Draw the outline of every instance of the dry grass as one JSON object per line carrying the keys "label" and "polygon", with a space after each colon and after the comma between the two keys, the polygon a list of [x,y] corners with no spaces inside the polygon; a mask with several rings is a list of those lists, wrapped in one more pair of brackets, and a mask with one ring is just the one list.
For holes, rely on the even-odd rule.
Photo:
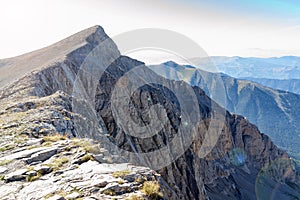
{"label": "dry grass", "polygon": [[69,159],[66,157],[61,157],[63,158],[58,158],[52,161],[51,163],[47,164],[46,165],[52,168],[53,171],[57,171],[58,170],[65,164],[69,162]]}
{"label": "dry grass", "polygon": [[105,190],[104,189],[103,194],[111,196],[115,196],[116,194],[116,192],[112,190],[108,189],[109,190]]}
{"label": "dry grass", "polygon": [[63,197],[64,197],[68,194],[63,190],[59,190],[53,193],[47,194],[49,195],[44,196],[45,199],[48,199],[54,196],[55,195],[59,195]]}
{"label": "dry grass", "polygon": [[145,198],[142,198],[136,195],[133,195],[125,199],[128,200],[142,200]]}
{"label": "dry grass", "polygon": [[93,155],[88,154],[84,155],[81,159],[80,157],[81,164],[90,160],[93,161],[94,161],[94,157],[92,156]]}
{"label": "dry grass", "polygon": [[158,183],[159,182],[153,181],[148,181],[143,184],[142,192],[145,193],[148,198],[153,200],[160,199],[161,199],[163,195],[162,194],[160,191],[160,187]]}
{"label": "dry grass", "polygon": [[131,173],[129,170],[124,170],[122,171],[117,171],[112,173],[112,176],[116,178],[123,178],[127,175]]}
{"label": "dry grass", "polygon": [[126,182],[122,179],[121,179],[116,182],[120,185],[121,185],[125,183]]}
{"label": "dry grass", "polygon": [[0,148],[0,152],[2,152],[13,149],[15,147],[12,145],[6,145]]}
{"label": "dry grass", "polygon": [[36,145],[33,145],[28,147],[25,149],[29,150],[40,147]]}
{"label": "dry grass", "polygon": [[4,161],[0,161],[0,166],[3,166],[8,164],[12,162],[12,160],[2,160]]}
{"label": "dry grass", "polygon": [[86,151],[93,154],[97,154],[100,153],[100,149],[99,144],[93,144],[92,142],[84,140],[73,140],[72,142],[72,146],[76,147],[80,147]]}
{"label": "dry grass", "polygon": [[28,182],[32,182],[37,180],[43,175],[39,172],[37,172],[37,175],[33,176],[31,176],[27,175],[26,178],[27,183]]}
{"label": "dry grass", "polygon": [[43,137],[43,141],[46,142],[56,142],[60,140],[66,140],[67,138],[67,136],[66,135],[62,135],[58,133],[57,134],[45,136]]}

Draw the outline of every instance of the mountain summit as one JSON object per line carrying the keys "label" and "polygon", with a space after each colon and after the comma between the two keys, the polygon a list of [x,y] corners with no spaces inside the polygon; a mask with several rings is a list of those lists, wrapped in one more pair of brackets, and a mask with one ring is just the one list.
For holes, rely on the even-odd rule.
{"label": "mountain summit", "polygon": [[[156,74],[141,62],[125,56],[121,56],[115,44],[104,32],[102,28],[97,26],[81,32],[46,48],[13,58],[2,60],[0,70],[1,78],[0,133],[4,147],[1,162],[5,169],[1,168],[0,191],[14,191],[14,196],[18,199],[26,199],[28,195],[33,199],[45,199],[54,195],[69,196],[60,190],[65,190],[78,193],[77,197],[84,197],[96,199],[132,198],[157,199],[260,199],[269,199],[275,196],[279,199],[300,199],[300,180],[294,166],[287,153],[275,146],[268,136],[263,134],[243,116],[231,114],[209,98],[201,88],[193,87],[182,81],[168,80]],[[45,144],[51,137],[62,135],[69,138],[90,138],[101,147],[99,152],[84,143],[77,142],[74,150],[74,142],[57,142],[53,148],[40,149],[40,143],[35,146],[18,146],[16,142],[21,135],[26,135],[30,138],[42,138],[44,146],[53,145],[53,139]],[[104,166],[112,167],[114,163],[121,169],[104,181],[100,171],[106,169]],[[91,177],[99,177],[91,184],[86,177],[82,177],[85,172]],[[46,185],[54,190],[46,194],[34,191],[42,191]],[[75,156],[70,160],[62,159],[56,160],[57,156]],[[38,169],[46,165],[50,171],[43,172]],[[77,177],[69,175],[77,168],[79,172]],[[0,193],[2,199],[6,199],[6,193]],[[160,175],[153,173],[149,168],[155,169]],[[85,171],[88,164],[94,166]],[[127,171],[130,165],[135,171]],[[93,155],[86,155],[86,152],[93,152]],[[139,168],[140,164],[148,168]],[[101,46],[105,39],[106,44]],[[92,190],[88,185],[94,186]],[[29,154],[23,155],[24,151]]]}
{"label": "mountain summit", "polygon": [[12,58],[4,59],[0,60],[0,88],[9,83],[20,78],[26,74],[30,73],[36,70],[40,70],[44,67],[48,67],[53,64],[57,62],[62,62],[65,58],[67,56],[73,52],[84,47],[85,46],[89,46],[91,50],[102,41],[109,38],[104,31],[102,27],[97,25],[79,32],[50,46],[22,55]]}

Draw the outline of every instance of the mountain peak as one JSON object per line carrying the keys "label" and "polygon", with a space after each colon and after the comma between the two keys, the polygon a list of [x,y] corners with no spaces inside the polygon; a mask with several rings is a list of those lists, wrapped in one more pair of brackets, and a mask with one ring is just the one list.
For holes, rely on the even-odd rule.
{"label": "mountain peak", "polygon": [[175,62],[170,60],[171,61],[164,62],[163,65],[166,65],[171,67],[175,67],[179,65],[179,64]]}
{"label": "mountain peak", "polygon": [[[0,70],[0,88],[7,84],[8,84],[27,74],[39,69],[53,65],[54,63],[61,62],[71,53],[87,45],[90,47],[84,51],[84,55],[88,53],[101,42],[109,38],[102,27],[98,25],[85,29],[66,38],[51,45],[47,47],[24,54],[16,57],[0,60],[1,69]],[[117,51],[117,47],[115,46],[115,47]]]}

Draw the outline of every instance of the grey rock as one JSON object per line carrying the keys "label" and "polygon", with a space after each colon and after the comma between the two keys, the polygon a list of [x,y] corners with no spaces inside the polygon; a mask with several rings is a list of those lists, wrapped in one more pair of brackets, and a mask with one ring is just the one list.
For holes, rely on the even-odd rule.
{"label": "grey rock", "polygon": [[82,196],[77,192],[72,192],[74,193],[68,194],[69,195],[65,196],[65,199],[72,200],[76,199]]}
{"label": "grey rock", "polygon": [[35,166],[34,169],[36,171],[42,174],[47,174],[51,172],[52,172],[52,168],[50,166],[44,165],[37,165],[39,166]]}
{"label": "grey rock", "polygon": [[61,189],[59,185],[53,182],[53,180],[49,179],[45,180],[39,180],[32,182],[21,189],[17,194],[18,198],[16,198],[22,200],[33,199],[41,199],[45,196],[50,194],[54,194]]}
{"label": "grey rock", "polygon": [[55,195],[47,199],[48,200],[65,200],[65,198],[59,195],[55,194]]}
{"label": "grey rock", "polygon": [[106,187],[100,190],[102,192],[100,193],[105,193],[107,191],[112,191],[117,195],[125,194],[126,193],[130,193],[132,190],[132,185],[130,184],[126,184],[126,183],[121,185],[117,183],[111,183],[107,185],[106,186]]}
{"label": "grey rock", "polygon": [[12,186],[11,183],[8,183],[4,185],[0,185],[0,199],[3,200],[13,200],[17,199],[17,195],[20,190],[22,189],[22,185],[20,184],[15,184],[15,182]]}
{"label": "grey rock", "polygon": [[4,180],[6,183],[16,181],[20,181],[25,180],[26,176],[27,169],[21,169],[17,170],[13,172],[6,175],[5,174]]}
{"label": "grey rock", "polygon": [[58,149],[57,147],[52,147],[54,148],[49,148],[31,155],[31,157],[27,159],[25,159],[25,162],[28,164],[30,164],[34,162],[44,161],[50,158],[57,153]]}
{"label": "grey rock", "polygon": [[5,167],[0,166],[0,174],[5,173],[8,169]]}
{"label": "grey rock", "polygon": [[14,153],[10,155],[2,157],[0,157],[0,161],[7,160],[19,159],[26,158],[30,157],[31,155],[37,152],[42,151],[48,149],[47,147],[39,147],[41,148],[36,148],[28,150],[26,150]]}
{"label": "grey rock", "polygon": [[32,170],[33,171],[28,171],[26,174],[26,175],[31,176],[36,176],[37,174],[37,172]]}
{"label": "grey rock", "polygon": [[42,143],[43,139],[39,138],[41,139],[32,139],[28,141],[25,143],[27,147],[28,146],[38,145]]}

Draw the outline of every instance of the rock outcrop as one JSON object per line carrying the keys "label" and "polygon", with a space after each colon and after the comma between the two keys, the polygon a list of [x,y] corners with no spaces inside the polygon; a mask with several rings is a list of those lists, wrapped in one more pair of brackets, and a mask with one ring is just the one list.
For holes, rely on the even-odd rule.
{"label": "rock outcrop", "polygon": [[[65,136],[57,135],[46,136],[39,139],[34,139],[24,135],[17,134],[6,140],[11,142],[11,147],[1,151],[0,165],[2,165],[2,170],[0,174],[0,199],[6,200],[17,199],[23,200],[32,199],[40,200],[41,199],[87,199],[147,199],[147,193],[143,192],[143,186],[149,184],[158,185],[159,175],[154,171],[148,168],[133,165],[129,163],[118,164],[109,162],[109,153],[104,149],[99,147],[99,143],[86,139],[69,139]],[[4,139],[2,134],[0,139]]]}
{"label": "rock outcrop", "polygon": [[[300,181],[292,162],[286,153],[275,146],[266,135],[260,133],[258,129],[243,117],[231,114],[207,97],[199,87],[192,87],[183,82],[166,80],[149,69],[141,62],[120,55],[116,46],[100,27],[93,27],[47,48],[2,63],[12,63],[0,68],[1,75],[6,70],[22,69],[30,73],[25,76],[16,74],[16,80],[10,76],[2,75],[5,84],[1,86],[0,127],[3,138],[1,142],[5,148],[3,152],[3,181],[0,190],[9,191],[13,198],[21,198],[30,197],[38,199],[43,197],[60,199],[88,197],[97,199],[114,198],[126,198],[134,194],[147,199],[146,187],[144,194],[139,192],[146,184],[133,179],[141,177],[147,181],[158,182],[165,199],[266,199],[275,194],[280,199],[299,198],[299,187]],[[97,155],[84,154],[77,148],[72,147],[72,140],[60,140],[49,147],[39,139],[26,141],[35,146],[27,149],[14,148],[15,144],[10,142],[8,138],[16,138],[25,134],[31,137],[42,138],[56,133],[70,137],[89,138],[100,144],[107,154]],[[126,128],[116,116],[123,107],[114,107],[115,99],[129,104],[125,108],[127,121],[140,125],[138,130]],[[143,134],[143,127],[153,124],[153,120],[165,122],[166,118],[169,122],[155,128],[159,133],[145,137],[139,137],[127,131]],[[119,95],[135,83],[145,83],[134,89],[128,98]],[[113,172],[122,170],[130,171],[120,179],[113,177]],[[154,111],[160,109],[159,105],[164,108],[165,112],[158,113],[155,119],[148,116]],[[155,168],[161,178],[148,168],[137,167],[139,164]],[[12,170],[5,156],[10,156],[15,162]],[[53,159],[60,159],[61,166],[65,167],[62,171]],[[24,179],[28,177],[34,177],[32,182],[24,184]],[[27,65],[23,59],[36,58]],[[187,106],[181,103],[181,98],[187,98]],[[28,170],[23,170],[26,165],[35,165]],[[155,157],[151,157],[155,151],[162,152]],[[114,91],[119,88],[121,93],[115,94]],[[196,99],[190,99],[191,91]],[[157,199],[161,198],[161,194],[153,196]],[[9,151],[19,151],[9,155]],[[64,161],[64,156],[68,156],[68,161]],[[132,76],[125,75],[133,71]],[[117,170],[110,170],[115,165]],[[177,143],[171,143],[177,138]],[[124,164],[129,162],[134,165]],[[160,163],[166,164],[159,167]],[[54,162],[54,167],[50,164]]]}

